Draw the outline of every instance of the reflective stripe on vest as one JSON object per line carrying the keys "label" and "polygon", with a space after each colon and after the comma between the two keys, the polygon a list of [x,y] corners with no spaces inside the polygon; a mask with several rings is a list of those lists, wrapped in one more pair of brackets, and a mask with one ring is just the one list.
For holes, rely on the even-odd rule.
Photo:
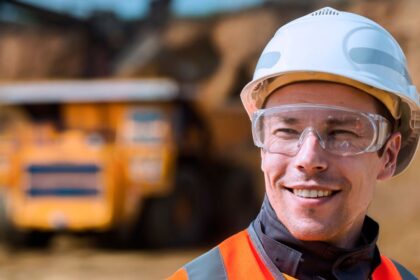
{"label": "reflective stripe on vest", "polygon": [[[249,230],[245,230],[227,239],[219,245],[198,258],[189,263],[183,268],[179,270],[169,279],[184,280],[209,280],[207,279],[222,280],[252,279],[259,280],[272,279],[293,280],[294,278],[283,273],[272,273],[265,262],[250,236]],[[374,272],[372,276],[372,280],[413,280],[417,279],[409,272],[399,264],[395,264],[389,259],[382,255],[381,263]],[[250,228],[251,233],[252,235],[252,228]]]}

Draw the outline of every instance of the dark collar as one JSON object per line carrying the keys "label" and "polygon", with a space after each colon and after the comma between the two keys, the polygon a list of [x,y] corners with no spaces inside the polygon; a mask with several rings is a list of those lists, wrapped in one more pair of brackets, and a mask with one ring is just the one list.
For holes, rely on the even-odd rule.
{"label": "dark collar", "polygon": [[372,272],[380,263],[380,256],[376,245],[379,229],[378,224],[367,216],[363,226],[359,244],[356,248],[349,250],[335,247],[322,242],[306,242],[295,239],[285,227],[278,219],[267,198],[265,198],[263,205],[259,214],[254,222],[256,232],[268,256],[280,271],[301,280],[312,279],[368,279]]}

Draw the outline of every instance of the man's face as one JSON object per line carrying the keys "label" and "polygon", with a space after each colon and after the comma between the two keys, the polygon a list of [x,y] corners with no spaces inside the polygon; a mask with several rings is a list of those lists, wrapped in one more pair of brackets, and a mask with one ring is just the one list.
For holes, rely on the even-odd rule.
{"label": "man's face", "polygon": [[[384,152],[381,157],[375,152],[366,153],[350,156],[340,156],[330,153],[319,145],[319,139],[311,133],[306,137],[302,146],[295,156],[289,156],[272,153],[262,150],[262,168],[265,178],[267,196],[278,217],[292,234],[297,239],[308,241],[324,241],[340,247],[352,247],[357,240],[369,205],[373,198],[376,181],[391,177],[394,170],[401,139],[399,133],[394,133],[385,146]],[[323,82],[305,82],[293,84],[280,88],[270,95],[266,104],[266,108],[289,104],[306,103],[339,106],[363,112],[378,113],[376,100],[368,94],[349,86],[339,84]],[[332,195],[326,197],[306,198],[296,195],[302,190],[332,191]]]}

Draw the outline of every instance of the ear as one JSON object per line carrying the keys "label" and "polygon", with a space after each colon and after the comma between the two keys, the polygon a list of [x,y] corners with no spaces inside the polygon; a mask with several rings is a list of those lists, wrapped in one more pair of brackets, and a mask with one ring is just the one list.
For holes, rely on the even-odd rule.
{"label": "ear", "polygon": [[384,180],[388,179],[392,177],[395,171],[397,162],[397,158],[401,145],[401,141],[402,137],[400,132],[394,132],[390,137],[385,145],[383,153],[381,157],[382,164],[381,169],[377,177],[378,180]]}

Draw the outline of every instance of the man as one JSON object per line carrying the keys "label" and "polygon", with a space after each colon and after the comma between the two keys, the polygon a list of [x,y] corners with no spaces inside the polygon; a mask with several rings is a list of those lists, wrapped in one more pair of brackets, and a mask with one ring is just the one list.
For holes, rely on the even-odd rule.
{"label": "man", "polygon": [[419,111],[419,96],[409,77],[403,52],[391,35],[379,25],[364,17],[329,8],[325,8],[291,22],[279,29],[262,53],[254,74],[254,78],[242,91],[241,98],[251,119],[254,142],[261,150],[261,168],[265,176],[266,196],[260,213],[247,229],[229,238],[205,254],[189,263],[173,275],[174,279],[417,279],[399,264],[380,254],[376,244],[379,228],[376,222],[365,215],[373,198],[376,181],[388,179],[404,170],[414,155],[419,137],[419,121],[415,119]]}

